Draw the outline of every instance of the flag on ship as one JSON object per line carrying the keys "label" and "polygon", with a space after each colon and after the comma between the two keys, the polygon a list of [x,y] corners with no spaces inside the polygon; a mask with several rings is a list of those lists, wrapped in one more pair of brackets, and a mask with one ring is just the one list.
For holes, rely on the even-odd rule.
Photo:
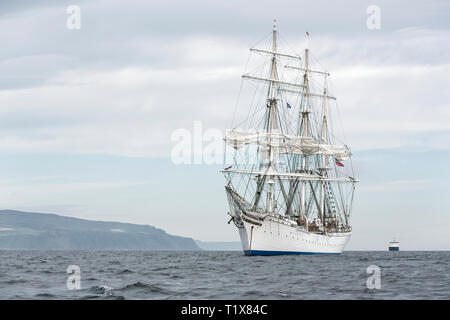
{"label": "flag on ship", "polygon": [[344,167],[344,164],[335,159],[335,161],[336,165],[340,167]]}

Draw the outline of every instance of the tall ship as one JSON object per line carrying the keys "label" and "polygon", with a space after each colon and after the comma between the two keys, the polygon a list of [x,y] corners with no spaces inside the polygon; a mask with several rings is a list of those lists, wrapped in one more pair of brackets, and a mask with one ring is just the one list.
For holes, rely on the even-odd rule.
{"label": "tall ship", "polygon": [[316,61],[309,49],[309,34],[307,33],[307,44],[303,55],[279,50],[279,34],[275,23],[272,31],[266,38],[270,39],[264,49],[257,46],[250,49],[250,55],[259,59],[252,71],[242,75],[241,92],[244,83],[250,83],[251,91],[239,93],[250,98],[244,112],[238,105],[235,110],[245,115],[227,131],[225,137],[225,157],[223,173],[226,179],[226,194],[228,199],[230,220],[237,227],[245,255],[316,254],[338,254],[343,251],[351,236],[352,230],[350,219],[356,180],[353,173],[350,149],[335,132],[334,125],[339,117],[336,98],[332,94],[330,74],[322,68],[315,68]]}
{"label": "tall ship", "polygon": [[398,241],[395,239],[394,239],[389,242],[389,248],[388,246],[389,251],[398,251],[400,250],[399,241]]}

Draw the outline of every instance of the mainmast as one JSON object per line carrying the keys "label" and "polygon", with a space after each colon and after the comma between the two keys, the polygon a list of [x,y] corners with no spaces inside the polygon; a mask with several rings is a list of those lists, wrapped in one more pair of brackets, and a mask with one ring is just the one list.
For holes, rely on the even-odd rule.
{"label": "mainmast", "polygon": [[[307,104],[308,94],[308,87],[309,89],[307,72],[308,70],[308,60],[309,56],[308,47],[305,50],[305,68],[304,72],[303,91],[303,97],[302,101],[303,105],[302,111],[302,130],[301,135],[305,137],[307,136],[308,116]],[[305,207],[306,201],[305,196],[306,198],[306,188],[305,181],[301,181],[301,195],[300,214],[306,219],[306,211]],[[306,155],[302,155],[301,173],[306,171]]]}

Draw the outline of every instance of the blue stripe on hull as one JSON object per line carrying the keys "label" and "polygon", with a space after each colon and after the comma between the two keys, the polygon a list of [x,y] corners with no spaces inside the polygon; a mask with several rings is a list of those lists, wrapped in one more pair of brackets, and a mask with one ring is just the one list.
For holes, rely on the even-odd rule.
{"label": "blue stripe on hull", "polygon": [[265,256],[274,255],[336,255],[341,253],[334,253],[314,252],[306,252],[286,251],[274,251],[254,250],[244,250],[244,254],[248,256],[253,255],[261,255]]}

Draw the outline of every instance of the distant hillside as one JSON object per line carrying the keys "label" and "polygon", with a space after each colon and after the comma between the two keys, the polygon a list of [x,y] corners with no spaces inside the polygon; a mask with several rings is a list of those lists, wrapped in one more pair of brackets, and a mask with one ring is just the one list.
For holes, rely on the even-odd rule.
{"label": "distant hillside", "polygon": [[51,214],[34,213],[11,210],[0,210],[0,249],[25,249],[48,250],[201,250],[193,239],[168,234],[164,231],[151,226],[125,223],[94,221]]}
{"label": "distant hillside", "polygon": [[228,242],[210,242],[195,240],[196,244],[202,249],[212,251],[233,251],[237,250],[241,252],[242,248],[241,242],[236,241]]}

